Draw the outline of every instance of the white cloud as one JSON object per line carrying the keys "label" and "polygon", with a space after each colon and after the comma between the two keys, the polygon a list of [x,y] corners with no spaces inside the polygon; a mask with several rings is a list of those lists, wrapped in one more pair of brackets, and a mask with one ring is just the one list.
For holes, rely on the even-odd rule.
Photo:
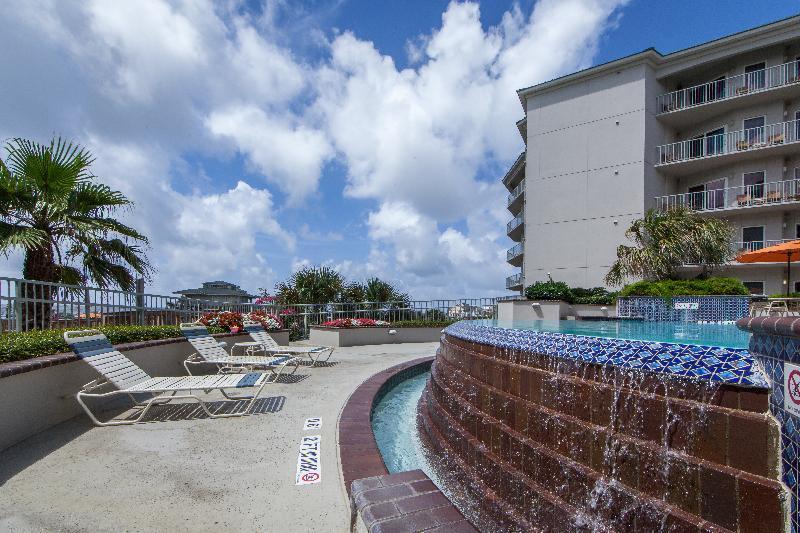
{"label": "white cloud", "polygon": [[[368,256],[331,262],[356,277],[379,275],[396,281],[418,297],[502,293],[503,279],[511,270],[505,263],[505,192],[498,179],[523,147],[514,124],[522,114],[515,90],[590,64],[604,31],[614,24],[615,12],[625,0],[539,0],[527,15],[515,3],[496,27],[483,28],[476,2],[451,2],[443,14],[441,27],[423,35],[408,36],[406,48],[412,67],[399,70],[394,60],[351,31],[336,31],[327,43],[316,27],[340,2],[330,2],[318,15],[283,0],[266,0],[259,11],[242,1],[143,0],[139,2],[31,0],[0,11],[0,63],[4,68],[0,137],[21,136],[44,140],[55,131],[88,144],[97,154],[96,174],[137,201],[132,222],[153,238],[151,254],[159,270],[157,286],[163,290],[190,287],[209,277],[226,277],[245,285],[270,287],[276,275],[270,262],[275,252],[294,258],[291,268],[322,261],[305,250],[294,250],[294,238],[278,221],[279,212],[303,207],[307,198],[316,201],[328,162],[340,163],[346,172],[345,197],[370,202],[359,228],[372,239]],[[216,168],[208,175],[188,162],[193,154],[224,163],[239,154],[263,183],[233,183]],[[301,226],[297,234],[304,244],[322,239],[348,243],[342,234],[327,228]],[[322,60],[305,60],[299,51],[312,47]],[[478,178],[489,168],[499,175],[489,183]],[[290,34],[298,27],[304,28],[302,44]]]}
{"label": "white cloud", "polygon": [[213,112],[205,123],[212,134],[233,140],[240,151],[247,154],[249,161],[271,182],[283,189],[295,203],[316,190],[324,161],[331,155],[330,147],[324,135],[319,131],[304,127],[291,117],[268,116],[262,109],[254,106],[237,107]]}

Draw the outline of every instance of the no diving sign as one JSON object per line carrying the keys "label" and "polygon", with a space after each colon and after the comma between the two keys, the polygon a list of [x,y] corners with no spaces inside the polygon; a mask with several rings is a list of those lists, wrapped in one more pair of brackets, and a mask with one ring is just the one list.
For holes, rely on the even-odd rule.
{"label": "no diving sign", "polygon": [[312,436],[305,436],[301,439],[297,465],[296,478],[296,485],[303,485],[317,483],[321,481],[320,445],[321,439],[321,435],[316,435]]}
{"label": "no diving sign", "polygon": [[800,418],[800,367],[788,363],[784,365],[784,384],[785,388],[784,393],[784,403],[785,410],[794,415]]}

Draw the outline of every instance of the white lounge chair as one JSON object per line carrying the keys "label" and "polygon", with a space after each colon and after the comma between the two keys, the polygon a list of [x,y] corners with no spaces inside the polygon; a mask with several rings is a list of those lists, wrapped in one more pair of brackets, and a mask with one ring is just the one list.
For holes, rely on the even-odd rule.
{"label": "white lounge chair", "polygon": [[[111,345],[107,337],[97,330],[65,331],[64,339],[78,357],[89,364],[103,376],[84,385],[76,396],[78,402],[97,426],[111,426],[133,424],[140,421],[153,405],[167,403],[179,399],[192,399],[198,402],[206,414],[212,418],[238,417],[249,414],[266,384],[271,382],[268,374],[255,372],[243,374],[223,374],[204,376],[152,377]],[[127,395],[141,411],[135,419],[101,422],[84,403],[84,398],[108,398],[119,395]],[[205,394],[219,390],[228,401],[250,400],[243,409],[227,413],[220,413],[222,406],[212,413],[206,401],[191,391],[201,391]],[[253,396],[230,396],[226,390],[243,388],[255,389]],[[139,401],[134,395],[151,395],[149,400]]]}
{"label": "white lounge chair", "polygon": [[[327,362],[334,350],[334,347],[318,346],[280,346],[265,329],[262,324],[255,322],[245,322],[244,329],[254,340],[254,342],[246,342],[236,343],[231,349],[232,354],[236,348],[242,348],[247,353],[253,354],[258,353],[282,353],[294,355],[305,355],[309,357],[313,366],[320,362]],[[325,359],[321,357],[327,352]]]}
{"label": "white lounge chair", "polygon": [[243,356],[237,356],[230,354],[209,334],[207,329],[204,325],[196,323],[180,323],[180,331],[197,351],[184,361],[184,366],[189,374],[193,375],[190,367],[211,364],[216,365],[218,373],[240,372],[242,370],[266,369],[272,372],[275,381],[289,365],[293,365],[292,375],[296,372],[300,362],[298,359],[285,354],[281,355],[256,355],[248,352]]}

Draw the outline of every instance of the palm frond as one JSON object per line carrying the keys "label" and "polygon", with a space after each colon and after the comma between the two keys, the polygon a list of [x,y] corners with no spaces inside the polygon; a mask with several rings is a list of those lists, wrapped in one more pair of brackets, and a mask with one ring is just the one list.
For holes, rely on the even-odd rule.
{"label": "palm frond", "polygon": [[0,221],[0,253],[9,253],[11,249],[19,247],[25,249],[39,248],[49,244],[49,238],[46,232],[39,229]]}

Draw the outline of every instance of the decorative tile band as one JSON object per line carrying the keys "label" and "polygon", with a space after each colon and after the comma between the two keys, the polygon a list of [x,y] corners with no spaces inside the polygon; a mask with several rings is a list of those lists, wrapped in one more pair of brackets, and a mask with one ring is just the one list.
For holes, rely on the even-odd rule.
{"label": "decorative tile band", "polygon": [[769,405],[770,411],[781,426],[781,442],[782,480],[789,490],[792,498],[791,505],[791,531],[800,531],[800,418],[787,410],[787,405],[797,403],[786,395],[787,389],[797,383],[789,375],[791,369],[800,366],[800,317],[757,317],[738,321],[737,325],[742,329],[752,332],[749,348],[754,357],[759,360],[772,385]]}
{"label": "decorative tile band", "polygon": [[498,348],[518,350],[591,364],[612,365],[622,368],[698,380],[769,389],[769,384],[762,370],[747,349],[734,349],[660,342],[638,341],[495,327],[473,324],[468,321],[461,321],[446,328],[445,333],[464,340],[494,346]]}
{"label": "decorative tile band", "polygon": [[675,297],[667,300],[659,297],[647,297],[637,296],[620,298],[617,302],[617,315],[625,317],[638,317],[648,321],[661,321],[674,322],[678,321],[701,322],[732,322],[748,316],[750,300],[750,296],[687,296]]}

